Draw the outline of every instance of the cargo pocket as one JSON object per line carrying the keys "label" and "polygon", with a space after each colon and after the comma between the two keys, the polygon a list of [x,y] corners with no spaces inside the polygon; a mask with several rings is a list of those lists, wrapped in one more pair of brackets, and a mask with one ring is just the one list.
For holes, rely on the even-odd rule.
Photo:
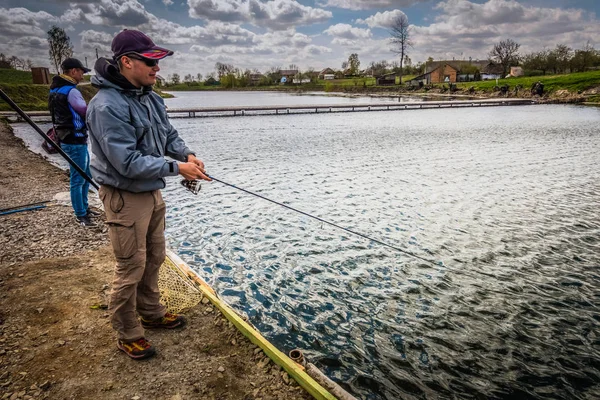
{"label": "cargo pocket", "polygon": [[152,230],[150,236],[149,234],[148,242],[154,244],[161,244],[165,242],[165,235],[164,235],[166,219],[166,206],[164,202],[158,204],[154,210],[154,214],[152,224]]}
{"label": "cargo pocket", "polygon": [[135,225],[134,221],[128,220],[112,220],[106,222],[109,226],[109,235],[114,251],[116,258],[130,258],[137,252],[137,241],[135,231]]}

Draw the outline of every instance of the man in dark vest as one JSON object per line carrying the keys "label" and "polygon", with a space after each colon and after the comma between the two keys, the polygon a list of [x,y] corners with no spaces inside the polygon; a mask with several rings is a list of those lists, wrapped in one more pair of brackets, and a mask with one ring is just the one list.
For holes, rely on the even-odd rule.
{"label": "man in dark vest", "polygon": [[[56,132],[60,140],[60,145],[64,152],[90,177],[90,159],[87,144],[88,136],[85,118],[87,109],[87,105],[81,93],[75,86],[83,80],[83,74],[91,70],[84,67],[78,59],[72,58],[66,58],[61,65],[63,73],[53,78],[49,98],[49,107]],[[70,193],[71,201],[77,221],[84,227],[92,227],[97,225],[90,219],[100,214],[89,209],[88,198],[89,183],[71,166],[70,171]]]}

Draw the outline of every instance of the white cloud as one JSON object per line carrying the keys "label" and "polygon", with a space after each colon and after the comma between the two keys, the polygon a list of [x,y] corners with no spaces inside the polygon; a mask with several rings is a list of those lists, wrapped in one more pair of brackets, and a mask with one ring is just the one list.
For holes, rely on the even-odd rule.
{"label": "white cloud", "polygon": [[326,29],[323,33],[327,34],[336,38],[353,40],[356,39],[364,39],[368,38],[372,36],[370,29],[366,29],[358,28],[352,26],[348,24],[338,23],[340,24],[333,25]]}
{"label": "white cloud", "polygon": [[4,38],[4,40],[16,37],[20,37],[25,35],[43,37],[45,38],[46,32],[41,28],[43,24],[50,22],[54,22],[58,19],[45,11],[33,12],[25,8],[9,8],[11,9],[0,8],[0,36]]}
{"label": "white cloud", "polygon": [[580,47],[588,40],[597,44],[600,37],[600,25],[593,15],[586,15],[583,10],[536,7],[523,5],[513,0],[490,0],[481,4],[466,0],[448,0],[440,3],[435,7],[443,12],[435,18],[435,22],[427,26],[412,26],[412,38],[414,42],[413,59],[425,59],[429,56],[436,58],[485,58],[494,43],[509,37],[522,44],[522,53],[538,50],[544,47],[555,47],[556,44],[563,43],[573,47]]}
{"label": "white cloud", "polygon": [[162,0],[163,4],[167,6],[174,4],[175,3],[171,0]]}
{"label": "white cloud", "polygon": [[308,25],[328,21],[332,16],[332,12],[303,5],[294,0],[270,0],[262,3],[256,0],[188,0],[189,15],[194,18],[209,20],[215,20],[227,22],[245,22],[275,30],[282,30],[301,25]]}
{"label": "white cloud", "polygon": [[317,4],[324,7],[335,7],[353,10],[358,10],[382,8],[403,7],[408,7],[421,2],[425,2],[430,0],[327,0]]}
{"label": "white cloud", "polygon": [[372,28],[376,27],[388,29],[392,27],[395,21],[402,16],[404,16],[408,18],[405,13],[400,10],[393,10],[391,11],[379,12],[365,19],[357,19],[355,23],[361,24],[365,24]]}
{"label": "white cloud", "polygon": [[103,32],[99,32],[94,30],[84,30],[79,35],[81,38],[81,46],[83,50],[89,50],[94,51],[97,49],[103,53],[101,54],[108,54],[111,50],[111,45],[114,35]]}

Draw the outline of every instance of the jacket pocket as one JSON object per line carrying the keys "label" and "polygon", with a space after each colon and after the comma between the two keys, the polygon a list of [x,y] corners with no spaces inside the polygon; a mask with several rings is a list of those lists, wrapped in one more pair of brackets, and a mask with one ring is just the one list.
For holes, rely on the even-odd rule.
{"label": "jacket pocket", "polygon": [[135,225],[134,221],[128,220],[111,220],[106,222],[109,226],[109,235],[115,254],[116,258],[131,258],[137,250],[137,240],[135,230]]}

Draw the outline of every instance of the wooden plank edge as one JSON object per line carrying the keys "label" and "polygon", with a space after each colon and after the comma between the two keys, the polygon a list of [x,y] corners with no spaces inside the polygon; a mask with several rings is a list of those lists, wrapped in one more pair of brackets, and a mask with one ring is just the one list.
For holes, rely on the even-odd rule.
{"label": "wooden plank edge", "polygon": [[296,363],[267,340],[253,327],[248,323],[234,310],[224,302],[219,299],[214,289],[203,280],[177,255],[172,251],[167,248],[167,257],[197,284],[202,292],[241,333],[248,338],[251,342],[260,347],[269,358],[278,365],[282,367],[296,382],[317,400],[336,400],[336,398],[306,373],[304,367]]}

